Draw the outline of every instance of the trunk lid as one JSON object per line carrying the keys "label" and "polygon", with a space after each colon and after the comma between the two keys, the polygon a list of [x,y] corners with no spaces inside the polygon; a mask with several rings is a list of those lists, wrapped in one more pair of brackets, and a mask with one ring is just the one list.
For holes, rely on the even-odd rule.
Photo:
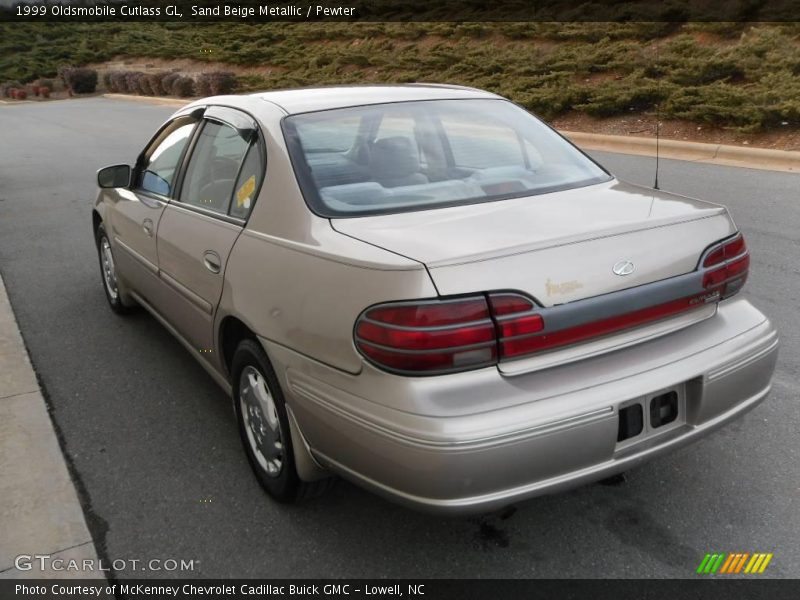
{"label": "trunk lid", "polygon": [[[693,271],[701,254],[709,245],[735,232],[735,226],[724,207],[630,184],[613,181],[578,189],[510,200],[399,214],[331,220],[333,228],[341,233],[418,261],[426,265],[440,294],[447,295],[494,290],[515,290],[527,293],[544,306],[553,306],[665,279]],[[613,267],[621,262],[632,262],[634,271],[622,276],[614,273]]]}

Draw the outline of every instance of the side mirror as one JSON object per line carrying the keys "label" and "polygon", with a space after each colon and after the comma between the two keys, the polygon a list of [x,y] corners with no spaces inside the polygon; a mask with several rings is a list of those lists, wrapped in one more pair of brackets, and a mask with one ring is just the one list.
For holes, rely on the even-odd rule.
{"label": "side mirror", "polygon": [[126,188],[130,185],[131,173],[131,167],[128,165],[114,165],[100,169],[97,173],[97,181],[100,188]]}

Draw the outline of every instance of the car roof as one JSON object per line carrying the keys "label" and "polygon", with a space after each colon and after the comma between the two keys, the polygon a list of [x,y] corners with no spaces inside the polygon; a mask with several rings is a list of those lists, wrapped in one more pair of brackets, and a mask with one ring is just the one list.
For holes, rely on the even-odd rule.
{"label": "car roof", "polygon": [[430,100],[491,98],[496,100],[501,97],[486,91],[462,86],[441,84],[408,84],[406,85],[386,85],[319,87],[313,88],[282,90],[255,93],[249,96],[274,103],[290,114],[383,103]]}

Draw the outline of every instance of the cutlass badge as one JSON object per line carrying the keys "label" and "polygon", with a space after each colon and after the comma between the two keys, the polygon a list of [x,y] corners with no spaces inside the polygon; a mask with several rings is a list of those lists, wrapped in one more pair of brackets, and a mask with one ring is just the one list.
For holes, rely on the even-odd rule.
{"label": "cutlass badge", "polygon": [[571,293],[583,287],[583,284],[576,280],[559,283],[554,283],[548,278],[545,284],[546,292],[548,296],[551,296]]}

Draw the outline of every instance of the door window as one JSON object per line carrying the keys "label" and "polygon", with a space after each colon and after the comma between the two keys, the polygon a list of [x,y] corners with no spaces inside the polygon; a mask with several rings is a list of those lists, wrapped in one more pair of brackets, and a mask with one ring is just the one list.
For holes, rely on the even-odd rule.
{"label": "door window", "polygon": [[164,196],[171,196],[176,172],[191,134],[196,124],[195,119],[179,118],[161,132],[146,151],[138,173],[136,187],[141,190]]}
{"label": "door window", "polygon": [[224,214],[228,213],[239,171],[250,144],[251,131],[241,132],[226,124],[214,121],[207,121],[200,132],[187,168],[180,194],[180,202]]}

